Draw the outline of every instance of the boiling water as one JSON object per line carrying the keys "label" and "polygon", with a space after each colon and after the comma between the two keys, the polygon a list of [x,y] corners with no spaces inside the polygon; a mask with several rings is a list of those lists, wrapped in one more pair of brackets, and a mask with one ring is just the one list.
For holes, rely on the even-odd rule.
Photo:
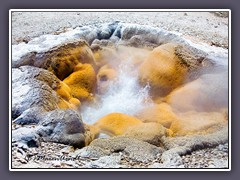
{"label": "boiling water", "polygon": [[119,112],[117,113],[122,113],[130,115],[133,115],[140,110],[148,106],[152,105],[149,95],[149,91],[150,87],[149,86],[141,87],[138,82],[137,73],[134,69],[129,60],[128,62],[121,63],[118,69],[118,77],[111,81],[105,94],[99,95],[99,98],[94,106],[85,106],[81,112],[82,118],[84,122],[88,124],[92,124],[96,122],[100,118],[110,113]]}

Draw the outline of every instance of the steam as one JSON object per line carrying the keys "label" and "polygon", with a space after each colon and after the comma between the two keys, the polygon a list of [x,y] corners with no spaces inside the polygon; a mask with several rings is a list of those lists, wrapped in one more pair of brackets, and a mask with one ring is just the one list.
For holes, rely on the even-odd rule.
{"label": "steam", "polygon": [[220,67],[216,67],[203,74],[197,79],[184,85],[184,86],[178,88],[174,91],[168,96],[168,102],[176,112],[185,112],[192,111],[203,112],[220,111],[228,108],[228,71],[226,65]]}
{"label": "steam", "polygon": [[[148,84],[144,87],[139,84],[138,79],[138,74],[136,62],[136,55],[139,62],[146,57],[139,53],[144,53],[138,49],[131,49],[131,54],[127,48],[122,48],[117,52],[119,59],[114,66],[114,70],[116,70],[117,77],[103,82],[107,84],[107,88],[103,94],[97,94],[93,104],[83,104],[81,107],[81,113],[83,121],[88,124],[92,124],[105,115],[112,113],[122,113],[134,116],[140,111],[150,106],[154,105],[149,94],[150,87]],[[186,84],[179,87],[169,94],[166,98],[168,103],[173,109],[175,113],[183,113],[193,111],[197,113],[204,112],[220,112],[228,107],[228,66],[226,62],[224,65],[216,59],[214,60],[218,63],[213,67],[209,68],[205,68],[203,72],[199,72],[199,77],[195,80],[186,83]],[[106,58],[109,60],[112,57]]]}
{"label": "steam", "polygon": [[138,82],[137,73],[134,69],[129,60],[120,64],[118,70],[118,77],[110,82],[107,91],[103,95],[99,96],[99,99],[95,106],[85,106],[82,111],[82,118],[85,123],[92,124],[102,117],[110,113],[116,112],[131,115],[133,115],[140,110],[144,108],[152,105],[149,95],[149,91],[150,87],[149,86],[141,87]]}

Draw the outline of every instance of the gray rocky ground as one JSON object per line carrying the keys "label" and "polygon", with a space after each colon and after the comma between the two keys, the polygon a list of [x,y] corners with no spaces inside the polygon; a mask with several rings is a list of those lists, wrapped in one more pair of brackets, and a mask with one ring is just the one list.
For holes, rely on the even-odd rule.
{"label": "gray rocky ground", "polygon": [[[133,159],[129,158],[129,156],[121,152],[116,152],[109,155],[104,154],[97,156],[88,156],[89,149],[84,148],[80,150],[78,149],[74,150],[73,147],[61,144],[53,143],[49,143],[42,142],[40,148],[28,148],[24,150],[24,146],[20,148],[13,145],[13,158],[12,166],[15,168],[153,168],[151,169],[159,168],[163,168],[161,157],[157,157],[153,160],[149,162],[140,162]],[[226,144],[221,144],[214,148],[208,148],[200,150],[195,151],[190,154],[185,155],[181,157],[181,162],[174,164],[176,165],[167,168],[228,168],[228,143],[224,143]]]}
{"label": "gray rocky ground", "polygon": [[205,12],[131,12],[33,12],[13,12],[12,17],[12,43],[15,44],[22,41],[28,41],[33,38],[45,34],[54,33],[57,31],[63,31],[67,28],[74,28],[80,26],[117,21],[128,23],[134,23],[142,25],[147,25],[162,28],[169,31],[173,31],[181,33],[185,36],[194,40],[198,40],[219,46],[228,47],[228,18],[219,16],[213,13]]}

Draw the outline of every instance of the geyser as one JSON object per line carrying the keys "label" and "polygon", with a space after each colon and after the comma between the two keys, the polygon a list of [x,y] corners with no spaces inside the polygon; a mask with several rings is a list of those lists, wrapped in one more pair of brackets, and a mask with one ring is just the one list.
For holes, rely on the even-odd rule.
{"label": "geyser", "polygon": [[[96,99],[94,103],[90,106],[87,104],[81,108],[81,114],[84,122],[87,123],[92,124],[102,117],[110,113],[122,113],[130,115],[135,115],[139,111],[144,108],[151,106],[153,104],[149,95],[149,91],[150,87],[149,85],[144,86],[140,86],[138,79],[138,73],[136,68],[131,64],[133,63],[131,58],[127,59],[128,60],[123,60],[121,64],[116,68],[117,75],[114,79],[108,80],[108,84],[105,92],[101,94],[96,94]],[[107,81],[105,78],[103,81]]]}
{"label": "geyser", "polygon": [[[227,133],[221,129],[228,126],[228,55],[225,49],[209,46],[205,44],[195,44],[174,33],[168,32],[150,27],[116,22],[111,24],[87,28],[80,28],[57,35],[45,35],[25,43],[13,46],[13,65],[15,76],[21,75],[18,81],[13,82],[14,92],[19,92],[13,95],[13,119],[20,118],[15,121],[23,124],[32,123],[32,112],[39,112],[40,115],[34,115],[35,123],[41,124],[45,112],[62,109],[73,109],[83,117],[77,116],[76,121],[83,121],[86,126],[84,126],[84,137],[88,137],[92,140],[101,132],[105,130],[112,135],[126,135],[149,142],[164,144],[161,136],[172,138],[176,136],[183,137],[197,135],[210,135],[216,132]],[[220,139],[213,142],[225,142],[228,134],[221,134]],[[29,87],[26,93],[18,90],[25,86]],[[155,126],[160,128],[149,133],[152,129],[147,128]],[[39,88],[45,93],[36,93]],[[49,122],[46,126],[56,127]],[[193,138],[196,144],[201,142]],[[47,98],[46,93],[52,95]],[[70,128],[75,125],[71,123]],[[153,140],[157,137],[157,142]],[[55,138],[55,142],[60,141]],[[36,102],[33,102],[35,96]]]}

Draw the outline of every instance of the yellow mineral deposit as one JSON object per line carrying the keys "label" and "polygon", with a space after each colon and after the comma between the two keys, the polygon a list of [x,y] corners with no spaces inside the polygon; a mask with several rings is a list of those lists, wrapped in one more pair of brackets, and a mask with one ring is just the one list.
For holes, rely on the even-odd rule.
{"label": "yellow mineral deposit", "polygon": [[164,136],[172,136],[172,131],[164,127],[159,123],[155,123],[152,122],[148,123],[142,123],[138,125],[127,128],[127,129],[124,134],[124,136],[132,137],[140,140],[148,142],[155,145],[160,146],[161,142],[161,138]]}
{"label": "yellow mineral deposit", "polygon": [[73,109],[77,110],[80,106],[81,104],[79,100],[75,98],[72,98],[68,101],[64,100],[66,99],[60,98],[58,103],[58,107],[61,109]]}
{"label": "yellow mineral deposit", "polygon": [[182,136],[196,134],[207,134],[215,132],[227,125],[227,121],[225,119],[224,113],[214,112],[201,112],[190,111],[192,112],[183,113],[179,115],[179,119],[174,121],[171,125],[170,130],[172,130],[174,136]]}
{"label": "yellow mineral deposit", "polygon": [[[182,62],[184,57],[177,55],[175,50],[178,44],[169,43],[161,45],[152,50],[121,46],[115,47],[100,47],[99,45],[91,46],[92,49],[86,44],[82,42],[80,47],[72,46],[66,46],[56,53],[61,59],[56,59],[57,56],[52,56],[52,60],[56,63],[55,73],[61,80],[58,86],[55,90],[60,97],[58,107],[64,109],[68,108],[77,109],[84,104],[89,106],[93,106],[93,102],[88,104],[86,102],[95,98],[95,105],[103,108],[104,113],[100,113],[100,117],[94,119],[92,123],[86,122],[86,127],[89,131],[86,138],[86,146],[94,139],[98,137],[99,133],[104,133],[113,136],[121,135],[133,137],[160,146],[161,136],[182,136],[196,134],[206,134],[215,132],[228,124],[228,109],[226,105],[227,94],[224,92],[218,92],[219,87],[215,80],[218,76],[211,75],[188,82],[186,81],[189,71],[188,66]],[[127,93],[135,95],[138,87],[140,92],[145,86],[149,86],[149,92],[150,96],[146,97],[151,100],[148,106],[143,106],[137,113],[133,114],[124,112],[113,111],[115,106],[124,106],[124,95]],[[112,81],[120,78],[122,85],[117,84],[117,89],[121,89],[121,96],[116,96],[119,99],[110,98],[105,101],[109,104],[103,106],[104,101],[101,97],[111,96],[115,97],[109,90]],[[119,77],[124,73],[120,66],[123,62],[129,66],[125,74],[130,75],[123,80]],[[223,100],[216,101],[211,101],[214,97],[216,100],[215,92],[219,93],[218,97],[223,96]],[[92,117],[90,113],[99,113],[99,109],[95,111],[90,110],[86,116]],[[136,106],[142,102],[136,100],[138,96],[135,97]],[[134,84],[136,78],[138,85]],[[225,81],[221,83],[227,86]],[[211,88],[207,84],[213,84]],[[98,105],[97,99],[101,99]],[[124,90],[125,86],[128,89]],[[114,103],[115,100],[119,102]]]}
{"label": "yellow mineral deposit", "polygon": [[160,46],[154,49],[144,61],[141,65],[139,69],[139,73],[140,81],[144,84],[149,83],[151,87],[152,95],[155,96],[163,96],[169,93],[169,92],[183,83],[185,79],[187,71],[187,68],[183,65],[181,64],[181,60],[175,54],[175,49],[177,45],[169,43]]}
{"label": "yellow mineral deposit", "polygon": [[81,104],[79,100],[75,98],[73,98],[69,100],[69,109],[71,109],[78,110]]}
{"label": "yellow mineral deposit", "polygon": [[170,127],[172,123],[172,122],[178,119],[177,115],[174,113],[170,105],[166,103],[162,103],[160,104],[156,104],[152,106],[146,108],[142,110],[136,114],[136,117],[144,122],[156,122],[162,125],[167,128],[171,128]]}
{"label": "yellow mineral deposit", "polygon": [[109,87],[109,81],[115,80],[113,79],[117,77],[117,73],[116,70],[115,70],[108,65],[105,65],[99,69],[97,76],[97,85],[98,83],[97,89],[99,94],[104,94],[102,93],[106,92]]}
{"label": "yellow mineral deposit", "polygon": [[62,81],[70,87],[72,96],[80,100],[91,100],[93,97],[94,92],[95,94],[96,82],[96,75],[94,70],[91,64],[83,64],[79,63],[75,69],[77,70],[75,71]]}
{"label": "yellow mineral deposit", "polygon": [[[49,52],[45,55],[48,60],[46,64],[42,66],[52,72],[61,80],[62,80],[68,76],[73,72],[75,66],[79,63],[86,63],[91,64],[95,67],[95,63],[93,54],[90,48],[86,42],[84,41],[78,41],[80,42],[75,42],[62,45],[62,46],[57,49],[54,49]],[[47,67],[44,66],[49,66]]]}
{"label": "yellow mineral deposit", "polygon": [[101,67],[99,71],[98,72],[97,76],[98,80],[103,81],[105,81],[105,79],[108,80],[112,80],[117,76],[117,72],[112,68],[108,65],[104,65],[106,66]]}
{"label": "yellow mineral deposit", "polygon": [[58,95],[60,96],[58,104],[58,107],[61,109],[69,109],[69,108],[77,110],[79,108],[81,104],[80,100],[79,100],[75,98],[73,98],[72,93],[70,87],[66,84],[64,82],[60,81],[58,86],[55,90]]}
{"label": "yellow mineral deposit", "polygon": [[136,118],[125,114],[119,113],[112,113],[103,117],[97,121],[94,125],[95,126],[99,128],[101,132],[112,136],[117,135],[121,135],[125,132],[127,128],[134,126],[135,126],[142,123],[143,122]]}
{"label": "yellow mineral deposit", "polygon": [[228,104],[228,99],[227,78],[227,74],[217,74],[215,75],[205,75],[203,76],[176,89],[172,92],[166,97],[166,101],[172,106],[172,108],[179,112],[197,111],[201,112],[208,111],[206,112],[216,111],[220,111],[220,109],[222,109],[227,108]]}
{"label": "yellow mineral deposit", "polygon": [[85,143],[86,147],[88,145],[95,139],[99,136],[100,131],[98,127],[91,125],[85,124]]}
{"label": "yellow mineral deposit", "polygon": [[70,105],[70,103],[62,98],[60,98],[58,103],[58,107],[61,109],[67,109],[71,108]]}
{"label": "yellow mineral deposit", "polygon": [[70,103],[76,107],[78,107],[82,104],[81,103],[77,98],[71,98],[70,100],[69,98],[69,103]]}
{"label": "yellow mineral deposit", "polygon": [[59,85],[55,90],[59,96],[60,96],[64,99],[68,101],[68,100],[72,98],[71,90],[69,86],[63,82],[61,80],[59,84]]}

